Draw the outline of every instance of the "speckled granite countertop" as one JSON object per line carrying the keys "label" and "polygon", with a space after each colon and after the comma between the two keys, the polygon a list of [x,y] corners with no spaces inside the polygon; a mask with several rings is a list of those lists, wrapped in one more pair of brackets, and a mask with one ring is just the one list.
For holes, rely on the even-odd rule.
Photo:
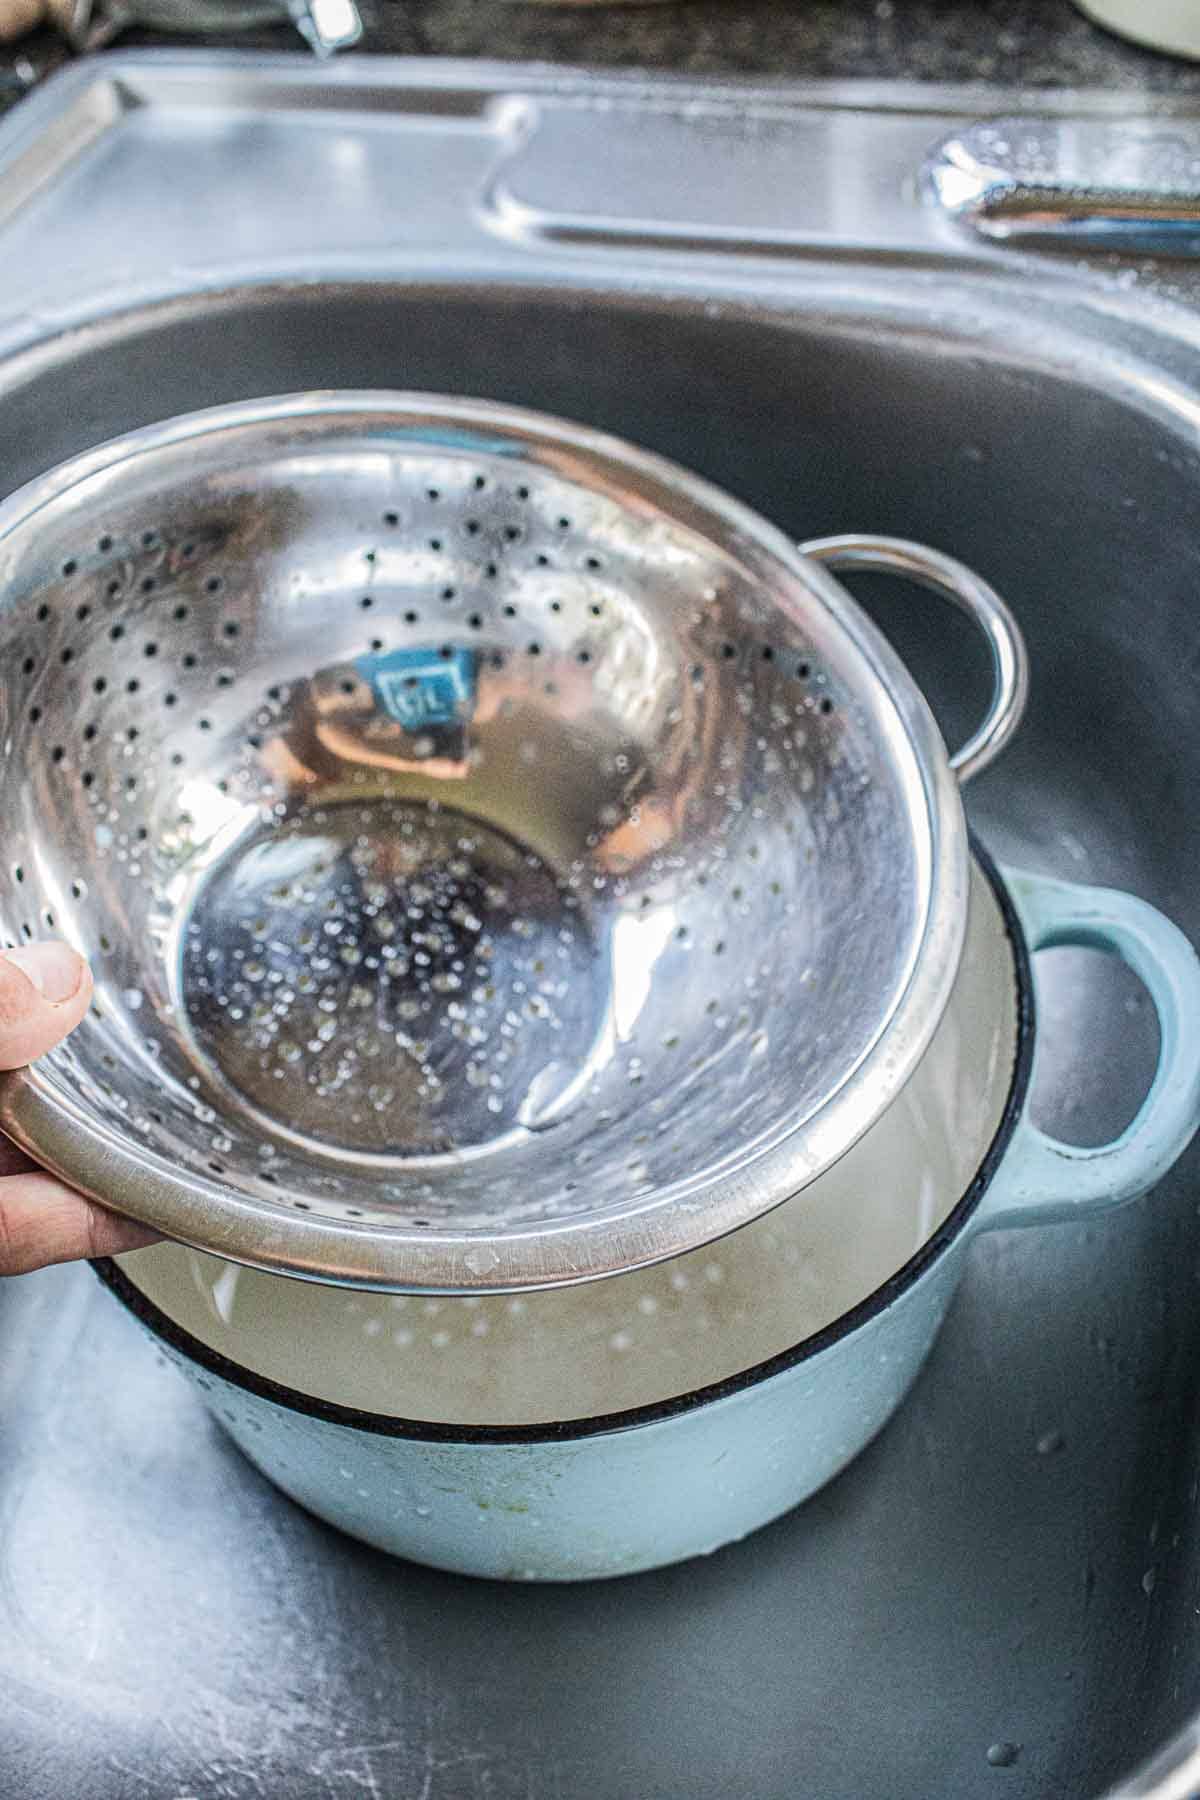
{"label": "speckled granite countertop", "polygon": [[[630,65],[701,74],[728,72],[804,77],[897,77],[958,82],[977,80],[1015,86],[1085,86],[1145,92],[1200,93],[1200,67],[1133,49],[1089,24],[1068,0],[688,0],[656,5],[556,7],[491,0],[362,0],[367,52],[524,58],[608,66]],[[214,43],[280,49],[297,48],[297,37],[282,26],[228,37],[183,40],[149,32],[129,33],[122,44]],[[61,48],[46,34],[0,56],[0,69],[12,68],[20,54],[44,71],[63,56]]]}

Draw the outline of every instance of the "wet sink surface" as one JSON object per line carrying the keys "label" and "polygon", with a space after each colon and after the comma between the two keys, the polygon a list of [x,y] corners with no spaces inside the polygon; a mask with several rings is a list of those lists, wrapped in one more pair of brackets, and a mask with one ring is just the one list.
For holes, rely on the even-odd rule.
{"label": "wet sink surface", "polygon": [[[628,1796],[928,1800],[1097,1796],[1184,1721],[1200,1695],[1197,1153],[1148,1201],[1099,1223],[984,1240],[926,1374],[885,1435],[826,1494],[744,1544],[676,1570],[579,1589],[502,1588],[393,1563],[321,1526],[275,1494],[235,1452],[85,1270],[45,1272],[0,1290],[0,1761],[0,1791],[29,1800],[418,1794],[425,1800],[628,1800]],[[1006,594],[1027,633],[1036,679],[1020,740],[971,794],[972,821],[1000,857],[1142,893],[1200,939],[1192,806],[1200,770],[1199,468],[1176,325],[1111,321],[1109,300],[1042,326],[1031,290],[997,267],[936,279],[863,261],[770,283],[770,298],[674,280],[553,283],[380,280],[246,289],[138,310],[0,365],[0,490],[116,432],[198,405],[317,386],[422,388],[515,400],[614,429],[720,481],[798,537],[855,528],[915,536],[971,562]],[[1140,990],[1082,953],[1046,957],[1040,1109],[1067,1135],[1098,1142],[1131,1110],[1155,1048]],[[953,742],[975,721],[986,683],[966,630],[925,596],[859,590],[923,681]]]}

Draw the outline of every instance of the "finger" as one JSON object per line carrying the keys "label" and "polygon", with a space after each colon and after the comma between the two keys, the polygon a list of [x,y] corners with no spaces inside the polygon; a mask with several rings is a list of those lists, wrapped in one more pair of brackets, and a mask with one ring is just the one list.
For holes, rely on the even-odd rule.
{"label": "finger", "polygon": [[43,1054],[68,1034],[82,1020],[91,999],[92,978],[85,960],[63,942],[49,940],[0,953],[0,1071],[20,1068]]}
{"label": "finger", "polygon": [[53,1263],[118,1254],[158,1241],[156,1232],[115,1214],[77,1194],[44,1173],[36,1172],[0,1179],[0,1276],[22,1274]]}

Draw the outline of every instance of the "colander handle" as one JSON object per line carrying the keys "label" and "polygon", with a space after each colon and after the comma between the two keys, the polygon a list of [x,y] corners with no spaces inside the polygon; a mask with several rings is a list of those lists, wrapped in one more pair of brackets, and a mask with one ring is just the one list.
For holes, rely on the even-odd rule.
{"label": "colander handle", "polygon": [[1116,1139],[1100,1147],[1077,1147],[1049,1137],[1023,1116],[977,1217],[977,1229],[1060,1222],[1137,1199],[1162,1177],[1186,1148],[1200,1121],[1200,960],[1184,935],[1156,909],[1131,895],[1005,870],[1007,888],[1021,921],[1030,952],[1061,946],[1093,948],[1115,955],[1143,980],[1157,1011],[1160,1031],[1159,1059],[1154,1077],[1135,1119]]}
{"label": "colander handle", "polygon": [[1029,686],[1028,660],[1023,636],[1011,611],[990,585],[963,564],[948,556],[908,540],[872,535],[840,535],[804,541],[799,547],[801,554],[833,568],[862,573],[891,573],[900,575],[952,600],[977,624],[987,640],[993,668],[993,694],[988,713],[980,727],[949,761],[962,784],[988,766],[1007,744],[1023,717]]}

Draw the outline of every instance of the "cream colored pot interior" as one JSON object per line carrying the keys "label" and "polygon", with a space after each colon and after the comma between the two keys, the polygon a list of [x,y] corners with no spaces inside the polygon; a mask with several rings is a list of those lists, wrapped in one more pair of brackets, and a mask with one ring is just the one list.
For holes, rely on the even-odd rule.
{"label": "cream colored pot interior", "polygon": [[1012,1077],[1016,1044],[1016,994],[1012,951],[998,904],[986,880],[973,866],[967,944],[950,1004],[920,1067],[891,1108],[833,1170],[792,1200],[715,1245],[645,1270],[579,1286],[512,1297],[403,1297],[321,1286],[251,1270],[169,1242],[120,1259],[125,1273],[162,1311],[201,1342],[245,1368],[315,1398],[392,1417],[462,1425],[521,1425],[623,1411],[715,1383],[797,1345],[872,1294],[930,1238],[970,1184],[999,1125]]}

